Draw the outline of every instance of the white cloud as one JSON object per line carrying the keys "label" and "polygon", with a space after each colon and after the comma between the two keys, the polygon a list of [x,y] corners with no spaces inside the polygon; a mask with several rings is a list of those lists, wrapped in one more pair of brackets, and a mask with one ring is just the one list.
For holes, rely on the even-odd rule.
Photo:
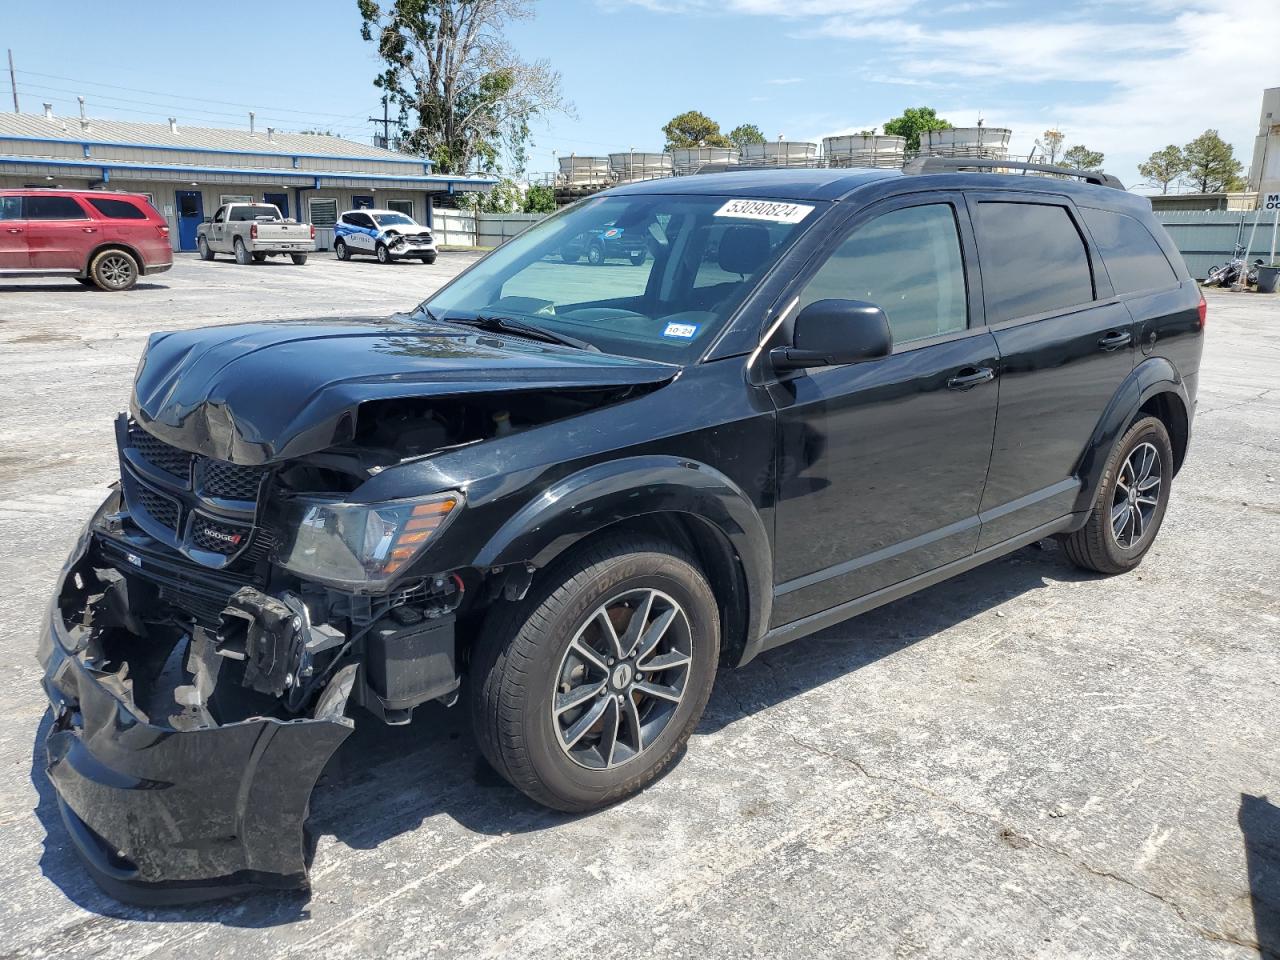
{"label": "white cloud", "polygon": [[[1040,6],[992,25],[967,15],[1005,4],[1005,0],[959,0],[941,8],[919,5],[916,0],[895,4],[892,19],[883,16],[884,4],[874,0],[612,0],[670,13],[747,14],[785,19],[792,37],[870,43],[882,65],[864,72],[863,82],[944,89],[950,102],[934,104],[956,124],[972,124],[982,112],[989,124],[1014,129],[1013,152],[1026,153],[1044,129],[1060,125],[1070,143],[1084,143],[1107,154],[1107,166],[1128,182],[1137,181],[1136,164],[1167,143],[1184,144],[1207,128],[1217,128],[1247,167],[1251,157],[1261,90],[1280,83],[1280,53],[1270,32],[1248,26],[1266,21],[1256,6],[1246,22],[1232,0],[1133,0],[1121,7],[1109,2]],[[838,120],[824,126],[856,131],[867,127]],[[942,24],[939,13],[959,16]]]}

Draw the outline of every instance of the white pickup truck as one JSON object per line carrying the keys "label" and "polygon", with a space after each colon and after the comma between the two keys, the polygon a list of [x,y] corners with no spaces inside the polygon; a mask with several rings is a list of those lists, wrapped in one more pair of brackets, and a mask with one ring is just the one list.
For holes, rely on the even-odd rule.
{"label": "white pickup truck", "polygon": [[300,265],[306,262],[308,253],[315,250],[313,225],[285,219],[275,205],[262,203],[228,203],[218,208],[212,219],[199,225],[197,232],[197,245],[201,259],[211,261],[219,253],[233,253],[237,263],[244,264],[263,261],[270,255],[289,255],[294,263]]}

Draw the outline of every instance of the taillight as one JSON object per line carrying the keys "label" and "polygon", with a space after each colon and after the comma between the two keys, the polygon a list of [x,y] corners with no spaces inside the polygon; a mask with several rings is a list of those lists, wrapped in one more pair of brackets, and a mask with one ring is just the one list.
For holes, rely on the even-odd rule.
{"label": "taillight", "polygon": [[1207,304],[1202,292],[1201,292],[1198,307],[1198,315],[1199,329],[1203,331],[1205,329],[1207,316]]}
{"label": "taillight", "polygon": [[256,223],[252,223],[250,229],[250,238],[256,240],[258,237],[258,226]]}
{"label": "taillight", "polygon": [[315,240],[315,228],[314,224],[310,224],[310,239]]}

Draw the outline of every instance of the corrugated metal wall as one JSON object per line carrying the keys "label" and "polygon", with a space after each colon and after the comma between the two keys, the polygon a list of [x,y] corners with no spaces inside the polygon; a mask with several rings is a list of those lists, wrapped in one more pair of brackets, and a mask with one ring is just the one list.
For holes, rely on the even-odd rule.
{"label": "corrugated metal wall", "polygon": [[[1248,243],[1251,231],[1254,240],[1247,255],[1249,259],[1269,257],[1272,232],[1272,219],[1264,213],[1216,211],[1156,211],[1155,216],[1162,223],[1182,255],[1192,276],[1203,280],[1211,266],[1218,265],[1230,259],[1235,245]],[[1257,217],[1257,231],[1252,229]]]}

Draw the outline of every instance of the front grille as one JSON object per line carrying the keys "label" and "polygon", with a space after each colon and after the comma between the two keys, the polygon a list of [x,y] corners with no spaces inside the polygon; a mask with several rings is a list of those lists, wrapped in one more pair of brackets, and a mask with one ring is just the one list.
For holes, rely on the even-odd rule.
{"label": "front grille", "polygon": [[197,456],[197,477],[201,492],[206,496],[222,499],[256,502],[259,488],[266,469],[260,467],[244,466]]}
{"label": "front grille", "polygon": [[239,553],[245,546],[251,534],[251,527],[219,521],[196,513],[193,517],[190,534],[190,544],[198,549],[229,556]]}
{"label": "front grille", "polygon": [[183,451],[153,436],[123,415],[117,428],[122,448],[123,490],[127,506],[146,533],[205,567],[219,569],[232,565],[254,568],[271,550],[271,540],[256,529],[258,500],[271,467],[246,466]]}
{"label": "front grille", "polygon": [[130,445],[149,463],[158,469],[184,481],[189,481],[192,454],[166,443],[151,435],[135,423],[131,423],[128,432]]}
{"label": "front grille", "polygon": [[155,491],[144,485],[138,484],[136,488],[137,505],[151,517],[155,522],[168,529],[176,531],[179,525],[180,509],[176,501]]}

